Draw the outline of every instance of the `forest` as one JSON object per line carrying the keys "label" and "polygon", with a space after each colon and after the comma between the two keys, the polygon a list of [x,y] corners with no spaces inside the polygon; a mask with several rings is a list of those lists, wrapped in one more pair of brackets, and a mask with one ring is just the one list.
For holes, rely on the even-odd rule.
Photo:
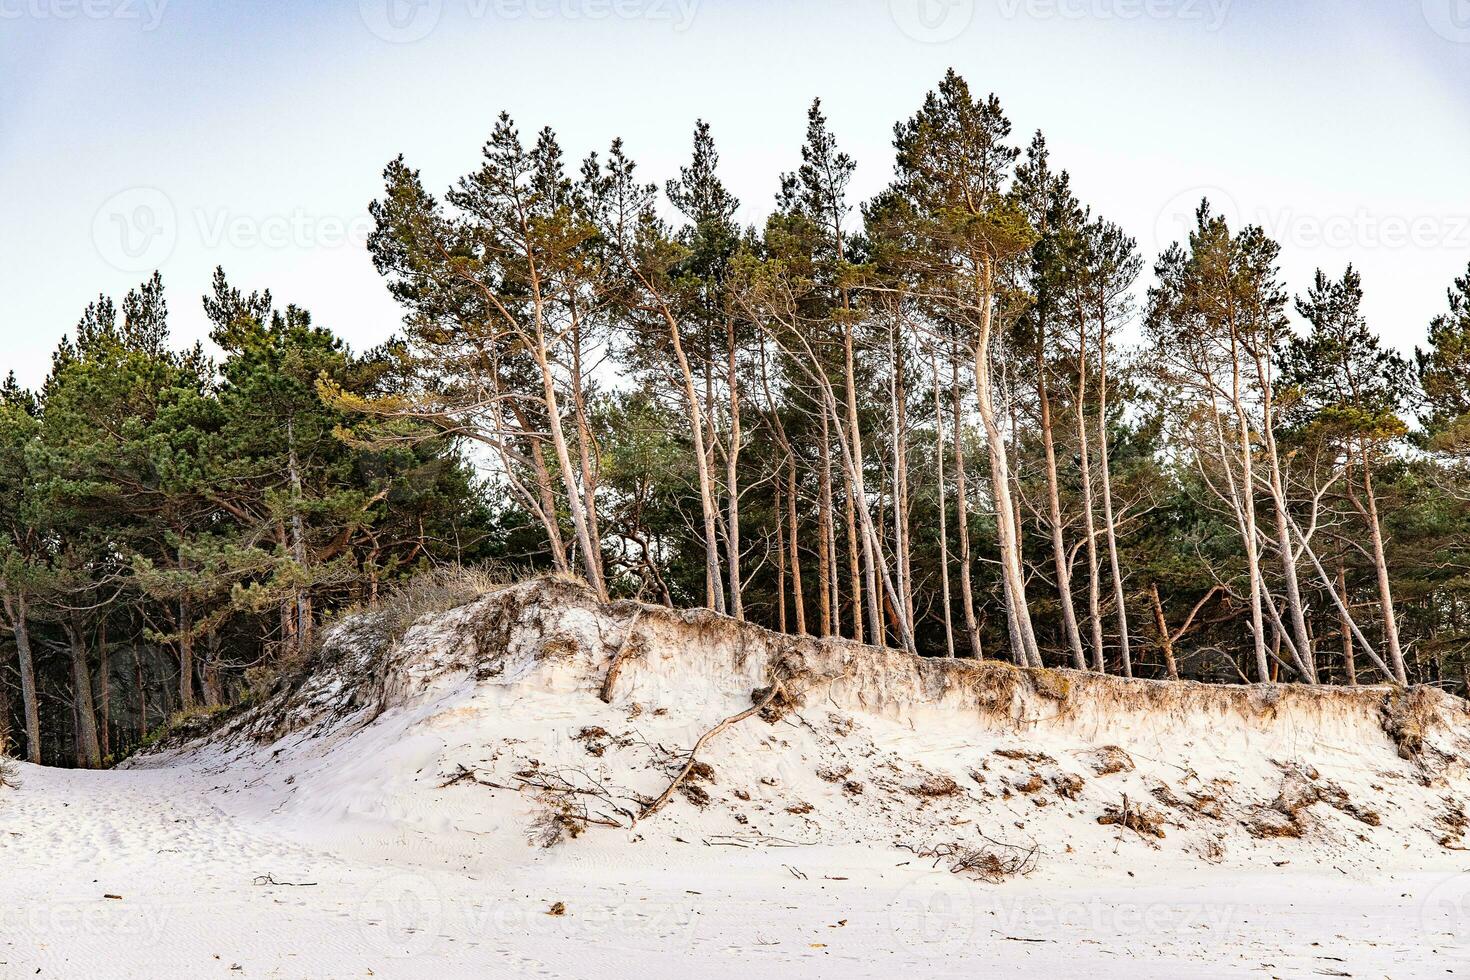
{"label": "forest", "polygon": [[709,124],[697,122],[687,164],[660,184],[645,176],[621,141],[575,161],[548,127],[530,135],[501,114],[472,170],[437,195],[402,156],[386,164],[368,249],[404,320],[383,346],[356,353],[303,310],[217,273],[202,297],[212,347],[175,345],[159,274],[116,301],[98,296],[57,346],[48,378],[33,392],[10,377],[0,392],[0,748],[54,765],[106,766],[181,719],[233,705],[310,654],[331,621],[428,572],[486,565],[509,577],[546,571],[579,577],[599,596],[709,609],[774,630],[902,648],[917,654],[1217,683],[1430,684],[1464,694],[1470,660],[1470,264],[1410,357],[1383,343],[1360,309],[1367,284],[1353,267],[1319,270],[1311,282],[1283,282],[1279,246],[1260,226],[1232,227],[1202,200],[1190,235],[1154,257],[1076,194],[1042,134],[1016,134],[996,95],[979,95],[951,71],[895,129],[893,177],[870,201],[850,198],[854,167],[816,101],[763,225],[741,227]]}

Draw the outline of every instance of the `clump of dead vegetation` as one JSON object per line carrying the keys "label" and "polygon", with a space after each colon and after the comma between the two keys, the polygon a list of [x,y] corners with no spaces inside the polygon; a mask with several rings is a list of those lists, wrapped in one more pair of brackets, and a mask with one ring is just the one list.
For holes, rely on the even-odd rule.
{"label": "clump of dead vegetation", "polygon": [[923,798],[940,798],[958,795],[961,791],[959,785],[952,777],[945,775],[929,775],[919,783],[908,788],[908,792],[912,795]]}
{"label": "clump of dead vegetation", "polygon": [[1082,777],[1074,774],[1060,773],[1052,778],[1052,785],[1057,795],[1065,799],[1074,800],[1079,798],[1085,783]]}
{"label": "clump of dead vegetation", "polygon": [[1164,829],[1166,821],[1162,814],[1150,807],[1140,804],[1132,804],[1126,794],[1122,796],[1120,805],[1107,808],[1103,814],[1097,818],[1099,824],[1107,826],[1116,825],[1132,830],[1140,836],[1162,839],[1166,836]]}
{"label": "clump of dead vegetation", "polygon": [[993,884],[997,884],[1014,877],[1029,875],[1037,867],[1039,850],[1036,846],[1024,847],[987,839],[981,846],[950,842],[920,849],[907,845],[899,845],[922,859],[933,859],[933,866],[947,865],[949,872]]}
{"label": "clump of dead vegetation", "polygon": [[1130,772],[1135,769],[1135,765],[1131,757],[1121,747],[1114,745],[1108,745],[1096,749],[1088,753],[1084,757],[1095,773],[1100,776],[1109,775],[1121,772]]}
{"label": "clump of dead vegetation", "polygon": [[1470,831],[1470,818],[1462,802],[1452,797],[1445,797],[1443,810],[1436,815],[1435,822],[1442,832],[1437,842],[1443,847],[1452,850],[1465,850],[1464,841],[1467,831]]}

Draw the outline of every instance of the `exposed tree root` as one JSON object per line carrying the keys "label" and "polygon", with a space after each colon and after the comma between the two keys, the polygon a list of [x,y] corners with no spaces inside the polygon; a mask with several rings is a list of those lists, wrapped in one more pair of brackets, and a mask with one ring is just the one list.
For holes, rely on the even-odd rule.
{"label": "exposed tree root", "polygon": [[636,630],[643,613],[641,609],[632,616],[622,642],[610,661],[599,696],[604,703],[611,703],[614,686],[620,674],[628,655],[635,647]]}
{"label": "exposed tree root", "polygon": [[749,708],[723,720],[701,736],[690,750],[686,764],[661,794],[638,814],[638,820],[647,818],[663,807],[695,768],[698,754],[708,741],[726,729],[763,711],[786,692],[781,681],[773,679],[769,688],[763,690],[764,696]]}

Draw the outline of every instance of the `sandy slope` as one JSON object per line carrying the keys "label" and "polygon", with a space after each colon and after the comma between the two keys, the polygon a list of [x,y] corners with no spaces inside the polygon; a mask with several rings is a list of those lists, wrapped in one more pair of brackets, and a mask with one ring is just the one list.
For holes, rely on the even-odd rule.
{"label": "sandy slope", "polygon": [[[699,616],[596,606],[568,587],[540,582],[424,622],[389,651],[377,650],[362,626],[344,626],[321,669],[214,737],[109,773],[21,769],[22,787],[0,791],[0,976],[169,977],[751,976],[892,976],[900,970],[934,976],[1444,976],[1470,974],[1470,854],[1443,846],[1445,810],[1464,798],[1462,705],[1441,702],[1419,758],[1402,759],[1381,725],[1382,692],[1337,698],[1297,691],[1173,694],[1067,675],[984,675],[841,644],[797,644]],[[799,704],[772,722],[753,717],[720,734],[701,756],[712,769],[659,813],[634,822],[641,805],[665,787],[688,745],[775,676],[799,694]],[[1029,875],[986,885],[916,853],[994,842],[1035,857]],[[526,843],[566,799],[616,827],[571,822],[578,835],[547,849]],[[1162,821],[1163,839],[1096,820],[1126,796]],[[631,627],[635,642],[606,704],[596,694]],[[1097,749],[1117,744],[1133,768],[1100,775]],[[598,793],[547,794],[545,786],[598,787]],[[1301,837],[1260,838],[1261,823]]]}

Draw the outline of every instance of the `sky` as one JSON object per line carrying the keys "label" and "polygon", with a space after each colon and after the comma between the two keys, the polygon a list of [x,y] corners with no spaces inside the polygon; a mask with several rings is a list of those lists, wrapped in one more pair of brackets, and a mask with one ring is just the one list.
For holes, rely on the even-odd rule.
{"label": "sky", "polygon": [[401,318],[363,247],[384,164],[401,152],[436,193],[471,169],[502,108],[528,133],[550,124],[573,159],[623,136],[645,179],[664,181],[687,158],[695,119],[710,121],[743,222],[762,222],[784,172],[797,166],[808,104],[820,96],[841,145],[859,162],[853,193],[870,197],[890,179],[892,124],[910,115],[949,66],[1005,105],[1020,145],[1040,128],[1083,202],[1128,229],[1148,260],[1183,233],[1201,196],[1236,222],[1259,223],[1283,244],[1282,271],[1292,292],[1305,292],[1316,267],[1335,275],[1351,260],[1363,274],[1369,322],[1391,343],[1408,351],[1422,339],[1452,280],[1470,265],[1470,0],[251,0],[0,0],[0,365],[31,386],[43,381],[54,346],[98,293],[120,296],[157,269],[163,274],[179,345],[207,336],[200,300],[217,265],[238,285],[302,306],[360,350],[389,338]]}

